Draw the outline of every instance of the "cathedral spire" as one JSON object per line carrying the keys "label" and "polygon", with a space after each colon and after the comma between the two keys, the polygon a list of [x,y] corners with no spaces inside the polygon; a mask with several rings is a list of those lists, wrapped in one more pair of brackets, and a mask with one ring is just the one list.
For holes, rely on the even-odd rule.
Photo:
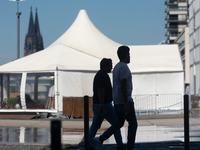
{"label": "cathedral spire", "polygon": [[35,22],[35,32],[37,36],[40,36],[40,32],[39,23],[37,11],[37,7],[36,9]]}
{"label": "cathedral spire", "polygon": [[33,15],[32,12],[32,5],[31,7],[30,18],[29,23],[28,34],[29,36],[33,36],[35,32],[34,29]]}
{"label": "cathedral spire", "polygon": [[43,44],[43,39],[40,33],[39,23],[38,19],[37,8],[36,9],[35,22],[33,21],[32,6],[31,8],[29,24],[28,33],[26,36],[25,41],[24,52],[24,56],[26,56],[33,53],[37,52],[44,49]]}

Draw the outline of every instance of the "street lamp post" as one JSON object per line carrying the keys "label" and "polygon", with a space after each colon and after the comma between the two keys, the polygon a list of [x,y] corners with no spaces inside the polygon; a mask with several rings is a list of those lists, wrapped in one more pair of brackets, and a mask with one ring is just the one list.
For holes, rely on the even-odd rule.
{"label": "street lamp post", "polygon": [[11,0],[9,1],[13,1],[17,2],[17,11],[16,16],[17,14],[17,59],[21,58],[20,57],[20,15],[23,13],[19,12],[19,2],[21,1],[25,1],[23,0]]}
{"label": "street lamp post", "polygon": [[19,12],[19,2],[17,2],[17,8],[18,10],[16,14],[17,16],[17,59],[21,58],[20,57],[20,18],[21,12]]}

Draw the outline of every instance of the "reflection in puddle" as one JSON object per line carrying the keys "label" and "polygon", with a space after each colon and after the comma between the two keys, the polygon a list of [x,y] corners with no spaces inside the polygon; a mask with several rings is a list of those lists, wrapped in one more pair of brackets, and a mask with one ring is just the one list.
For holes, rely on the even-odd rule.
{"label": "reflection in puddle", "polygon": [[49,143],[50,132],[48,128],[40,128],[22,127],[0,127],[0,143]]}
{"label": "reflection in puddle", "polygon": [[[0,127],[0,143],[18,143],[39,144],[50,144],[50,129],[48,128],[43,128],[23,127]],[[150,142],[169,141],[184,141],[184,130],[183,126],[139,126],[137,132],[136,139],[136,143],[145,142]],[[75,129],[63,128],[62,131],[62,143],[65,144],[77,144],[82,140],[84,133],[84,129]],[[200,141],[200,126],[196,125],[197,126],[191,126],[190,129],[190,141]],[[127,141],[126,139],[127,135],[127,127],[122,127],[121,130],[123,141],[125,144]],[[114,137],[112,135],[106,142],[105,140],[105,144],[111,144],[115,143]],[[104,129],[100,129],[97,134],[97,135],[101,134],[106,130]]]}

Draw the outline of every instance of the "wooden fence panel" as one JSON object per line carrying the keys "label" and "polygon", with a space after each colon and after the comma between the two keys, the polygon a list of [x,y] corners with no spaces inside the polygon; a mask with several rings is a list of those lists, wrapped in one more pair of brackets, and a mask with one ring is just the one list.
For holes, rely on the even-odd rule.
{"label": "wooden fence panel", "polygon": [[[71,115],[76,118],[84,118],[84,98],[82,97],[63,97],[63,115],[66,116],[71,116]],[[93,102],[92,98],[89,98],[89,117],[92,118],[93,116],[92,106]]]}

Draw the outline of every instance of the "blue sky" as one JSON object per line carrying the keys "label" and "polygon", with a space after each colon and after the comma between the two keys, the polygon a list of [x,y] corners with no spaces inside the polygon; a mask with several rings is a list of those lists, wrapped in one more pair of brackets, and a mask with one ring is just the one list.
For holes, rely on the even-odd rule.
{"label": "blue sky", "polygon": [[[69,28],[76,18],[80,9],[85,9],[89,17],[95,26],[105,35],[116,42],[126,45],[155,45],[166,39],[165,34],[166,31],[165,26],[165,12],[166,5],[164,4],[165,0],[27,0],[19,3],[19,8],[22,13],[20,20],[20,57],[23,57],[24,51],[24,45],[25,37],[28,31],[28,28],[31,5],[33,9],[33,17],[35,17],[36,8],[37,6],[41,35],[42,33],[44,44],[44,48],[48,47],[52,43],[64,33]],[[12,55],[17,56],[17,18],[16,14],[17,10],[17,3],[9,0],[0,0],[0,64],[14,59],[17,57],[9,57],[3,58],[4,55]]]}

